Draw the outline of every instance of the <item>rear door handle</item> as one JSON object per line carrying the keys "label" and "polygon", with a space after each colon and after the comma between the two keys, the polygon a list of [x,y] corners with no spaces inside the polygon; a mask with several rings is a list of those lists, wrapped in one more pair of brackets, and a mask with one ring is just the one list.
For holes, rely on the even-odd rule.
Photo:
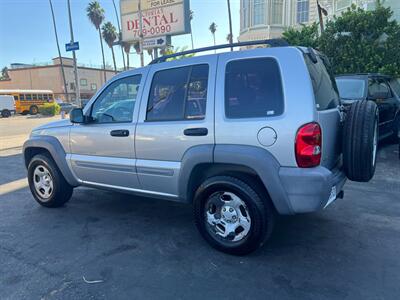
{"label": "rear door handle", "polygon": [[119,130],[112,130],[110,133],[111,136],[118,137],[125,137],[129,136],[129,130],[121,129]]}
{"label": "rear door handle", "polygon": [[184,135],[189,136],[206,136],[208,133],[208,129],[206,128],[189,128],[184,130]]}

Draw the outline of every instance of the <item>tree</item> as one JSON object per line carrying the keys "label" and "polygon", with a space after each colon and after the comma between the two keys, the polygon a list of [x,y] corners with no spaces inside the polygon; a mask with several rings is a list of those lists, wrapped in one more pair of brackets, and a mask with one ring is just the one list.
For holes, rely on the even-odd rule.
{"label": "tree", "polygon": [[112,55],[114,67],[115,72],[117,72],[115,57],[114,51],[113,44],[117,38],[117,32],[115,27],[111,22],[107,22],[103,24],[102,29],[102,35],[107,45],[108,45],[112,52]]}
{"label": "tree", "polygon": [[10,79],[8,72],[8,68],[7,67],[3,67],[1,71],[1,78],[2,80],[6,80]]}
{"label": "tree", "polygon": [[[189,12],[189,19],[190,23],[191,23],[194,17],[194,12],[195,11],[191,10]],[[194,43],[193,38],[192,27],[190,33],[191,37],[191,41],[192,49],[194,49]]]}
{"label": "tree", "polygon": [[353,5],[339,17],[335,17],[326,24],[324,32],[318,38],[318,25],[315,23],[309,26],[302,26],[300,30],[292,28],[287,29],[283,34],[284,38],[292,45],[307,46],[313,47],[324,53],[330,60],[334,73],[338,74],[353,73],[366,73],[373,72],[396,76],[400,76],[400,32],[400,26],[396,21],[391,18],[393,14],[392,9],[381,6],[381,1],[377,0],[376,10],[366,11]]}
{"label": "tree", "polygon": [[391,19],[393,13],[391,9],[383,7],[380,1],[377,1],[376,9],[371,11],[366,11],[360,8],[356,8],[354,5],[340,16],[327,23],[324,31],[319,39],[319,47],[330,59],[335,73],[342,73],[377,72],[391,75],[400,76],[400,26],[396,21]]}
{"label": "tree", "polygon": [[129,70],[129,56],[131,45],[130,43],[124,42],[123,45],[124,50],[126,54],[127,60],[126,65],[126,69]]}
{"label": "tree", "polygon": [[314,23],[310,25],[303,25],[302,23],[300,30],[297,29],[292,27],[288,28],[283,34],[283,38],[288,41],[290,45],[310,47],[317,48],[318,44],[318,23]]}
{"label": "tree", "polygon": [[126,67],[124,55],[123,45],[121,43],[121,38],[122,34],[120,26],[120,22],[118,13],[115,2],[116,1],[112,0],[115,13],[117,21],[118,31],[118,39],[120,43],[121,52],[122,56],[124,71],[126,68]]}
{"label": "tree", "polygon": [[[161,54],[164,55],[169,55],[174,54],[180,52],[186,51],[188,47],[186,46],[185,46],[181,48],[177,47],[175,50],[173,47],[174,46],[167,46],[167,47],[161,50]],[[167,59],[167,61],[175,60],[180,59],[189,58],[194,56],[196,54],[185,54],[187,55],[182,55],[174,57]]]}
{"label": "tree", "polygon": [[86,9],[87,15],[92,24],[95,26],[96,30],[98,30],[101,48],[102,55],[103,65],[104,80],[106,81],[105,61],[103,45],[100,27],[105,18],[104,14],[104,10],[97,1],[93,1],[89,3],[87,8]]}
{"label": "tree", "polygon": [[209,27],[210,32],[212,33],[213,37],[214,47],[216,44],[215,37],[215,33],[217,29],[217,26],[215,22],[212,22]]}

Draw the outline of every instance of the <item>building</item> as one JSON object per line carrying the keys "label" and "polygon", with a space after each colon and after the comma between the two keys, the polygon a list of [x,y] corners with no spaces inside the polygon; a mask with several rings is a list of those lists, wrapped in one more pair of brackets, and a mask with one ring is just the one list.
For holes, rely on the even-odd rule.
{"label": "building", "polygon": [[[317,0],[240,0],[240,30],[239,41],[248,41],[275,38],[281,37],[286,28],[300,26],[300,24],[309,24],[314,22],[318,22],[318,17]],[[328,11],[328,19],[345,11],[353,4],[368,10],[375,8],[375,0],[319,0],[320,5]],[[382,2],[384,6],[391,7],[394,12],[393,18],[400,22],[400,0],[386,0]]]}
{"label": "building", "polygon": [[317,4],[316,0],[241,0],[240,5],[240,32],[239,41],[247,41],[264,39],[277,38],[281,37],[284,30],[288,27],[304,24],[308,24],[316,21],[318,17],[317,12]]}
{"label": "building", "polygon": [[[63,62],[67,85],[67,91],[64,90],[64,86],[60,61],[59,57],[52,59],[52,64],[48,65],[36,66],[17,63],[11,64],[11,68],[8,70],[9,80],[0,80],[0,89],[41,89],[52,90],[56,99],[66,100],[68,94],[70,102],[75,100],[75,85],[73,67],[73,60],[70,58],[63,58]],[[78,70],[80,89],[80,99],[88,99],[93,96],[96,91],[105,83],[102,69],[90,67],[78,66]],[[114,76],[115,72],[110,70],[106,70],[107,81]]]}

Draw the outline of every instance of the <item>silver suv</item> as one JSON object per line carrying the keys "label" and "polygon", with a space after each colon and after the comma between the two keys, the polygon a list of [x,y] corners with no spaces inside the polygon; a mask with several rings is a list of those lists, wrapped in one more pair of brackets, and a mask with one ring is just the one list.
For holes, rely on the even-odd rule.
{"label": "silver suv", "polygon": [[343,194],[342,190],[347,177],[354,180],[367,181],[373,176],[375,165],[377,130],[376,106],[370,102],[361,102],[347,111],[341,107],[337,89],[326,58],[312,49],[286,46],[229,52],[168,61],[163,57],[144,67],[120,73],[110,80],[90,101],[84,108],[71,110],[70,119],[49,123],[33,130],[23,149],[31,192],[38,203],[47,207],[60,207],[70,199],[74,188],[81,185],[194,204],[194,219],[201,234],[213,247],[228,253],[241,255],[251,252],[260,246],[270,237],[276,214],[287,215],[317,211],[326,207]]}

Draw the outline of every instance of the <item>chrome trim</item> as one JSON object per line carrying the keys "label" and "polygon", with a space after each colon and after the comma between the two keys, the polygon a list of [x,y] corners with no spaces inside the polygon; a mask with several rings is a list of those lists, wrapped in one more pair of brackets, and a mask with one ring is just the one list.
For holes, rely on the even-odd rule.
{"label": "chrome trim", "polygon": [[96,187],[102,187],[114,189],[119,190],[127,191],[137,193],[141,193],[145,194],[161,196],[165,197],[178,198],[178,196],[176,195],[166,193],[150,191],[148,190],[137,189],[125,187],[118,186],[105,184],[92,182],[88,181],[81,181],[83,185],[86,185]]}

